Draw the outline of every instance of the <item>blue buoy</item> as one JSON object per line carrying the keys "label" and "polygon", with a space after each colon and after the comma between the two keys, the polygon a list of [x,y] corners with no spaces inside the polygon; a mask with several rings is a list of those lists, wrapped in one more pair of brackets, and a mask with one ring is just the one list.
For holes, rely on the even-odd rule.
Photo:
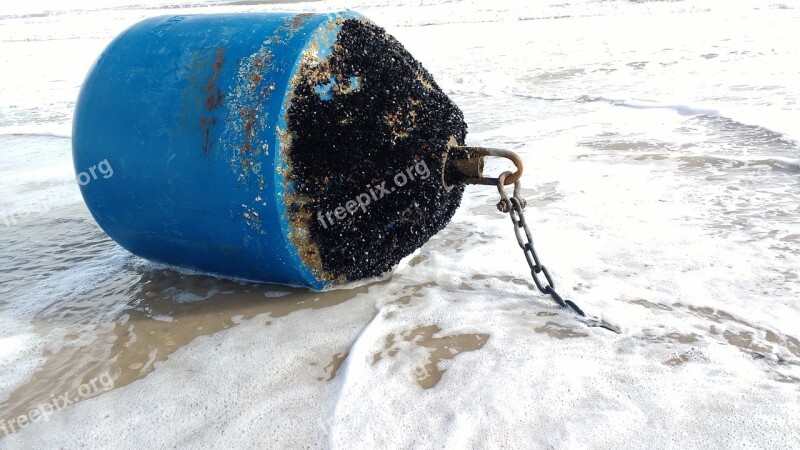
{"label": "blue buoy", "polygon": [[126,30],[109,45],[91,69],[81,90],[74,116],[73,149],[76,172],[104,169],[100,177],[80,183],[83,197],[92,215],[109,236],[132,253],[157,262],[233,278],[308,287],[318,289],[382,273],[445,226],[460,202],[463,187],[445,189],[442,184],[448,142],[463,143],[467,131],[460,110],[444,95],[427,72],[392,37],[355,12],[327,14],[257,13],[159,17],[145,20]]}

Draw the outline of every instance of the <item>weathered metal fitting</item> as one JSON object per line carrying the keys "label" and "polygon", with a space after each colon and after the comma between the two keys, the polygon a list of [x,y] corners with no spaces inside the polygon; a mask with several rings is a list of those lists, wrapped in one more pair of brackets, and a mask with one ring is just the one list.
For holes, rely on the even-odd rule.
{"label": "weathered metal fitting", "polygon": [[490,178],[484,177],[483,172],[485,163],[484,159],[488,156],[506,158],[513,162],[516,168],[515,172],[509,174],[505,179],[503,185],[512,185],[522,177],[523,165],[521,157],[513,151],[480,147],[459,146],[450,144],[448,151],[448,166],[446,170],[445,185],[459,183],[497,186],[500,178]]}
{"label": "weathered metal fitting", "polygon": [[461,184],[482,184],[484,165],[484,154],[470,147],[459,146],[452,140],[448,148],[443,179],[444,186],[449,189],[453,186]]}

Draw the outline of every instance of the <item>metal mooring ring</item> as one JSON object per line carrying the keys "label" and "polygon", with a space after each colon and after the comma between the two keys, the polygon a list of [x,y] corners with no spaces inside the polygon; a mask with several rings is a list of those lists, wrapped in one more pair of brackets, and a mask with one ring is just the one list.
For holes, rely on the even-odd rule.
{"label": "metal mooring ring", "polygon": [[[507,150],[479,147],[459,146],[450,146],[451,149],[463,150],[469,153],[471,157],[481,159],[488,156],[506,158],[513,162],[517,170],[505,178],[504,185],[510,185],[515,183],[521,178],[523,170],[523,162],[519,155],[511,151]],[[465,180],[466,184],[473,184],[497,186],[500,181],[499,178],[484,177],[482,173],[473,173],[469,173],[470,176]],[[483,164],[480,164],[480,172],[482,172],[482,168]]]}

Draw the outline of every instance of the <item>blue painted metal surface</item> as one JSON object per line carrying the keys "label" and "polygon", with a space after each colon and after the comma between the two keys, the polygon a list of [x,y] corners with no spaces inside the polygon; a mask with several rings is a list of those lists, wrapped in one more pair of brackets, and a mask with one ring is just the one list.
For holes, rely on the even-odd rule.
{"label": "blue painted metal surface", "polygon": [[105,160],[113,169],[113,176],[102,182],[92,182],[80,187],[87,206],[100,226],[126,250],[150,260],[224,276],[322,289],[327,285],[319,270],[304,262],[292,236],[295,231],[285,217],[286,162],[281,151],[287,105],[292,92],[292,82],[305,51],[323,57],[329,54],[342,20],[362,17],[351,12],[320,15],[269,13],[158,17],[135,24],[112,42],[96,62],[83,85],[75,111],[73,137],[74,164],[78,173]]}

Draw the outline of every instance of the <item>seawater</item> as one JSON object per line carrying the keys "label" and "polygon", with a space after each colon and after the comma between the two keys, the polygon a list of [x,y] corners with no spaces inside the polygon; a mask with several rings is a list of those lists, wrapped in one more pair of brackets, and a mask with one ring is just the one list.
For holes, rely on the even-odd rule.
{"label": "seawater", "polygon": [[[46,421],[17,427],[7,438],[0,429],[0,447],[181,445],[358,447],[687,447],[799,446],[800,390],[800,235],[799,60],[798,2],[728,2],[568,1],[545,5],[520,1],[401,1],[394,3],[362,0],[282,4],[268,2],[126,3],[37,1],[0,6],[0,54],[5,61],[0,112],[0,419],[6,424],[58,395],[74,395],[83,383],[109,372],[115,387],[56,412]],[[507,217],[496,210],[497,191],[473,186],[449,226],[384,278],[325,293],[223,280],[153,265],[121,250],[100,231],[82,203],[70,154],[71,117],[79,87],[91,63],[114,36],[136,21],[153,15],[273,10],[322,11],[347,7],[362,12],[399,38],[464,112],[470,128],[468,144],[513,149],[525,159],[524,194],[537,248],[563,294],[622,332],[590,327],[536,292]],[[487,172],[506,170],[502,162],[491,162]]]}

